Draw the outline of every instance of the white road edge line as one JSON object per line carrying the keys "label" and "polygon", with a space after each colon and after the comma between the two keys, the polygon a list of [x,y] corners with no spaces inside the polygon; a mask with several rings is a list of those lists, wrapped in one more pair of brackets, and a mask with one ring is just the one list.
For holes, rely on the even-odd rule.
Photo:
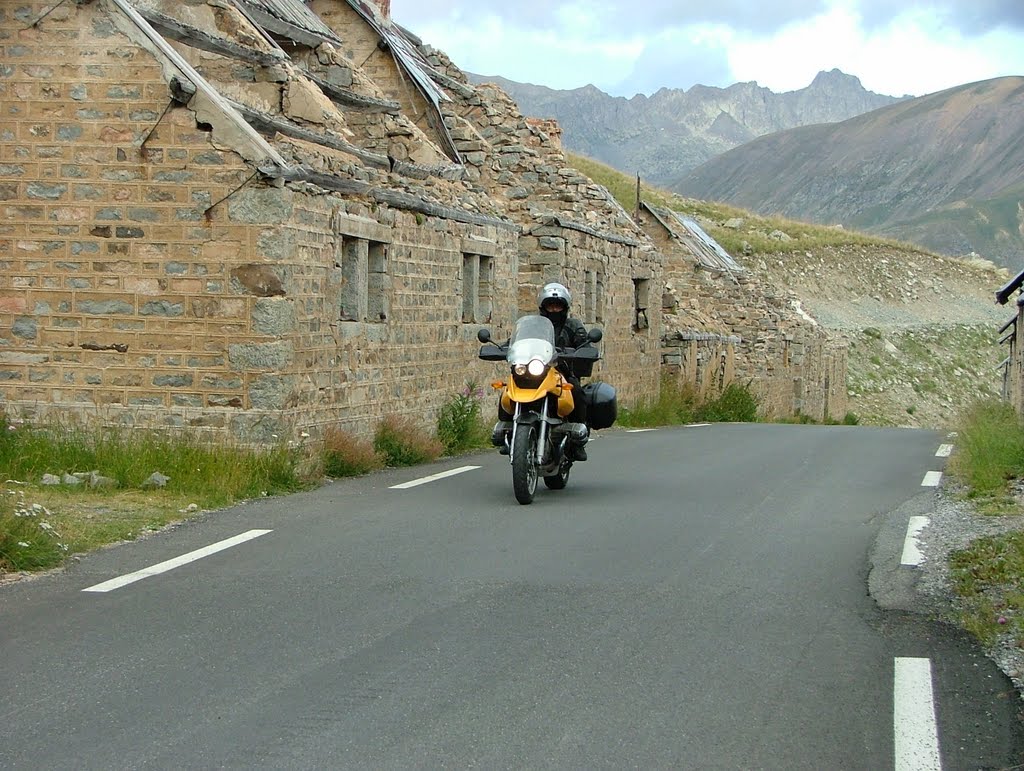
{"label": "white road edge line", "polygon": [[628,429],[625,433],[637,433],[652,432],[658,430],[654,428],[643,428],[641,429]]}
{"label": "white road edge line", "polygon": [[160,574],[269,533],[274,531],[265,529],[254,529],[241,534],[138,571],[121,576],[84,589],[81,591],[103,593],[116,589],[148,577]]}
{"label": "white road edge line", "polygon": [[480,468],[480,466],[470,465],[453,469],[400,484],[390,486],[389,489],[407,489],[448,477],[452,476]]}
{"label": "white road edge line", "polygon": [[894,751],[895,771],[942,771],[934,702],[930,658],[904,658],[896,657],[894,669]]}
{"label": "white road edge line", "polygon": [[925,516],[912,516],[909,520],[901,560],[901,565],[912,566],[919,566],[924,560],[924,556],[919,548],[918,536],[922,530],[930,524],[930,518]]}
{"label": "white road edge line", "polygon": [[927,471],[921,483],[921,486],[928,486],[935,487],[939,485],[942,477],[942,472],[938,471]]}
{"label": "white road edge line", "polygon": [[935,453],[935,457],[949,457],[953,449],[953,444],[941,444]]}

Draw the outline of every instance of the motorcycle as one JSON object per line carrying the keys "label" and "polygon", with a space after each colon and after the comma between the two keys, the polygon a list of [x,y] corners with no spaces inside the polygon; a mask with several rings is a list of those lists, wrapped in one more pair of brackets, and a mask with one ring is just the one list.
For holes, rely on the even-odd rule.
{"label": "motorcycle", "polygon": [[[579,394],[563,373],[570,373],[578,377],[590,376],[594,364],[601,357],[594,344],[602,340],[602,331],[593,327],[588,334],[588,343],[578,348],[556,349],[553,324],[541,315],[526,315],[518,320],[508,343],[501,345],[493,343],[489,329],[479,329],[478,339],[482,344],[478,358],[488,361],[507,361],[511,370],[509,379],[492,383],[492,387],[499,391],[501,410],[511,417],[511,427],[502,438],[502,452],[510,456],[515,497],[520,504],[532,503],[540,477],[551,490],[564,489],[573,463],[570,451],[573,442],[585,442],[589,429],[610,427],[616,416],[615,391],[608,383],[588,383]],[[576,398],[588,399],[587,424],[569,422],[567,418],[573,411]]]}

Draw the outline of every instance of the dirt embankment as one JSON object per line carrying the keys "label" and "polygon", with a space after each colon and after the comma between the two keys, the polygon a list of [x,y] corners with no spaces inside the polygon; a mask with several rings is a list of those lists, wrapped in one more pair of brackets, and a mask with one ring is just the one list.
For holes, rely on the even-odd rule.
{"label": "dirt embankment", "polygon": [[984,260],[948,258],[886,246],[847,246],[821,248],[778,255],[754,255],[746,259],[747,265],[767,281],[787,289],[794,300],[832,334],[848,340],[850,409],[866,424],[938,428],[954,428],[961,409],[980,396],[1000,394],[1002,376],[998,366],[1008,351],[998,345],[998,329],[1013,315],[1015,308],[995,304],[994,292],[1008,280],[1008,272]]}

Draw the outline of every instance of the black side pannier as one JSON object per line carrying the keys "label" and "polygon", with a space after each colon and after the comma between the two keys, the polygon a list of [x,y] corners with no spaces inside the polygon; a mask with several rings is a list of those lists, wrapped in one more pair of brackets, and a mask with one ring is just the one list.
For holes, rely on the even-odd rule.
{"label": "black side pannier", "polygon": [[589,427],[596,430],[608,428],[613,424],[617,417],[617,404],[615,388],[605,382],[590,382],[583,386],[584,396],[587,402],[587,423]]}

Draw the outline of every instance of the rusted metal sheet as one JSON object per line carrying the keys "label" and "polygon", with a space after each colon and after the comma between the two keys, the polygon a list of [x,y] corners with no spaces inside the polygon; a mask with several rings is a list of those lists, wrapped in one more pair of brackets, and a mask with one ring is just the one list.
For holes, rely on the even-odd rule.
{"label": "rusted metal sheet", "polygon": [[339,36],[300,0],[238,0],[243,4],[264,12],[274,17],[305,30],[328,39],[340,42]]}
{"label": "rusted metal sheet", "polygon": [[696,257],[703,267],[718,271],[737,273],[745,270],[726,251],[691,218],[683,216],[670,208],[655,206],[643,201],[642,206],[649,211],[670,234],[674,238],[683,244]]}
{"label": "rusted metal sheet", "polygon": [[362,0],[347,0],[350,6],[372,27],[386,44],[400,70],[412,80],[422,94],[434,108],[437,117],[433,124],[444,144],[444,149],[451,159],[458,163],[462,162],[460,154],[444,122],[440,107],[441,103],[452,100],[429,74],[433,69],[411,40],[403,34],[401,28],[391,23],[382,23],[372,7]]}
{"label": "rusted metal sheet", "polygon": [[744,268],[738,264],[724,248],[701,228],[695,220],[682,216],[674,212],[675,216],[691,234],[697,238],[701,245],[702,253],[710,252],[714,258],[718,262],[726,269],[732,272],[743,272]]}

